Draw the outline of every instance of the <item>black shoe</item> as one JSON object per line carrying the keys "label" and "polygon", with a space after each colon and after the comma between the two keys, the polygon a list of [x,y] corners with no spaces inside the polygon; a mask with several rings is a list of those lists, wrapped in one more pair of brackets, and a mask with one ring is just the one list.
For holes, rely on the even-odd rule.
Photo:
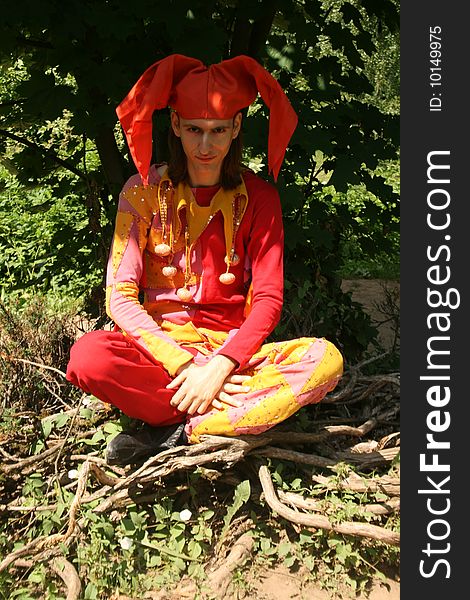
{"label": "black shoe", "polygon": [[145,424],[140,430],[123,432],[114,437],[107,446],[106,451],[106,462],[110,465],[116,465],[123,466],[133,464],[142,463],[148,458],[168,449],[187,444],[187,437],[184,430],[185,423],[180,423],[167,426],[155,427]]}

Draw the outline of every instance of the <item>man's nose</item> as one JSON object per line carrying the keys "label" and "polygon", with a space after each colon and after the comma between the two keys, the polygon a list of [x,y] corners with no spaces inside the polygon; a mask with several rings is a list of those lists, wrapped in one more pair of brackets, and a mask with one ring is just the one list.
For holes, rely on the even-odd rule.
{"label": "man's nose", "polygon": [[202,134],[200,141],[199,150],[201,154],[208,154],[210,150],[211,146],[211,140],[209,132],[207,132]]}

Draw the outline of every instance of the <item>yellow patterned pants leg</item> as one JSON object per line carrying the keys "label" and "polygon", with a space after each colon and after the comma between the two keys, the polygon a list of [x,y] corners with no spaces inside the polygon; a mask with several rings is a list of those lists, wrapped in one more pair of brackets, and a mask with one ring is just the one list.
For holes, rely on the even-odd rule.
{"label": "yellow patterned pants leg", "polygon": [[203,434],[230,436],[246,434],[259,434],[288,418],[304,405],[320,402],[326,394],[334,389],[343,372],[343,358],[337,348],[330,342],[323,338],[300,338],[288,341],[266,344],[255,354],[246,368],[239,373],[250,375],[250,379],[242,384],[250,388],[249,392],[234,396],[243,402],[242,408],[228,407],[221,410],[214,409],[202,415],[187,417],[186,432],[191,443],[197,443]]}

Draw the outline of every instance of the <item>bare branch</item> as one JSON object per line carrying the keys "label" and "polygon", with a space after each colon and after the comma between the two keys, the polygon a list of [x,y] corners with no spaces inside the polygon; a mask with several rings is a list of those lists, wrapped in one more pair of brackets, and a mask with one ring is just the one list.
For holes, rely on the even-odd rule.
{"label": "bare branch", "polygon": [[0,128],[0,134],[34,150],[73,173],[80,178],[87,181],[87,177],[79,170],[75,167],[59,157],[56,153],[41,146],[23,137],[21,137],[6,130]]}

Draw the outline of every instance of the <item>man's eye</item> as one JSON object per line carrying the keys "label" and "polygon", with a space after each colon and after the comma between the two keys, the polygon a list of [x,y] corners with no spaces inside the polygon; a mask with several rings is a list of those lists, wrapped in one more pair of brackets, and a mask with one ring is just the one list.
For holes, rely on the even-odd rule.
{"label": "man's eye", "polygon": [[213,131],[216,133],[223,133],[225,132],[225,128],[217,128]]}

